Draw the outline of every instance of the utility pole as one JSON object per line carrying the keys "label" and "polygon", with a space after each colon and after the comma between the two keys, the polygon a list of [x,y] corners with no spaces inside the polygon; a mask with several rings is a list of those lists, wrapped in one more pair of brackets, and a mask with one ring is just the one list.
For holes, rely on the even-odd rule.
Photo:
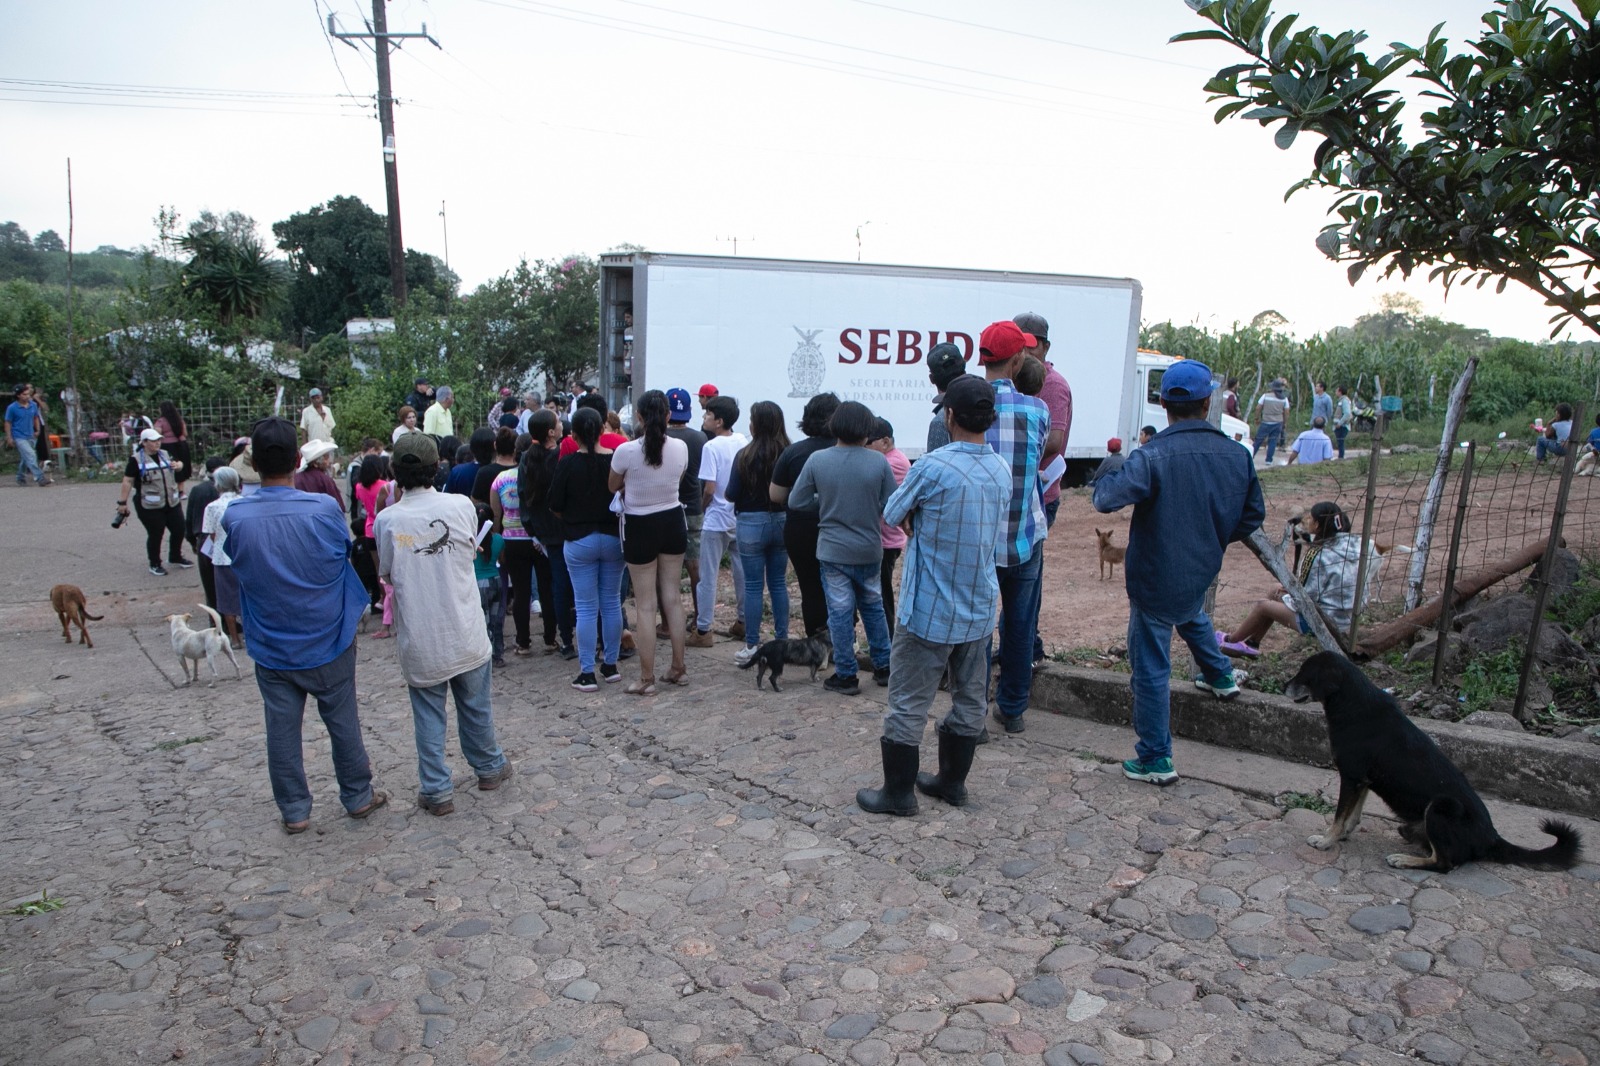
{"label": "utility pole", "polygon": [[66,162],[67,184],[67,203],[69,215],[69,230],[67,244],[67,358],[70,400],[65,401],[68,431],[75,461],[81,467],[86,463],[87,447],[83,426],[82,396],[78,387],[75,329],[75,290],[73,264],[75,225],[71,162],[69,157]]}
{"label": "utility pole", "polygon": [[387,29],[384,0],[372,0],[372,19],[367,25],[368,33],[344,33],[337,30],[334,14],[328,14],[328,34],[355,48],[354,39],[371,39],[374,43],[378,88],[377,100],[382,139],[386,187],[389,257],[393,297],[396,311],[404,303],[407,295],[404,268],[404,254],[393,113],[393,98],[390,76],[390,42],[411,38],[423,38],[442,50],[442,45],[427,32],[425,22],[420,32],[390,33]]}

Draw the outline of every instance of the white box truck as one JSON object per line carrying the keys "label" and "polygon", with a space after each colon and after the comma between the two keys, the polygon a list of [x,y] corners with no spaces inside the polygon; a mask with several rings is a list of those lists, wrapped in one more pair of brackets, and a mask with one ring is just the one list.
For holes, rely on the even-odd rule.
{"label": "white box truck", "polygon": [[[629,252],[601,256],[599,382],[613,408],[621,409],[648,389],[684,388],[693,393],[707,382],[747,407],[759,399],[780,403],[792,428],[808,398],[823,391],[864,403],[895,426],[897,446],[912,458],[924,451],[934,392],[923,361],[932,345],[946,340],[959,346],[977,374],[976,340],[986,324],[1032,310],[1050,322],[1051,361],[1073,388],[1074,412],[1067,452],[1070,485],[1105,457],[1107,438],[1120,437],[1131,450],[1141,424],[1167,424],[1158,404],[1160,372],[1175,359],[1137,350],[1142,288],[1136,280],[975,270]],[[1238,423],[1223,429],[1248,441],[1248,427]]]}

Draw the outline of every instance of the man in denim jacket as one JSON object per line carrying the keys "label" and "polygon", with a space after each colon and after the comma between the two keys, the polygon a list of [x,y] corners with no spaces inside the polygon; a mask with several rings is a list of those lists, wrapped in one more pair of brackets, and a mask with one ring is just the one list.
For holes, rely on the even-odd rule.
{"label": "man in denim jacket", "polygon": [[1126,777],[1165,786],[1175,781],[1169,728],[1171,635],[1175,627],[1203,671],[1195,685],[1227,701],[1239,693],[1228,658],[1218,649],[1211,622],[1203,609],[1205,593],[1219,571],[1227,544],[1244,539],[1261,526],[1266,510],[1251,456],[1207,421],[1213,387],[1210,368],[1193,360],[1175,364],[1163,375],[1161,401],[1170,425],[1130,455],[1121,469],[1096,481],[1092,503],[1103,514],[1134,505],[1124,576],[1130,609],[1128,644],[1137,758],[1122,763]]}

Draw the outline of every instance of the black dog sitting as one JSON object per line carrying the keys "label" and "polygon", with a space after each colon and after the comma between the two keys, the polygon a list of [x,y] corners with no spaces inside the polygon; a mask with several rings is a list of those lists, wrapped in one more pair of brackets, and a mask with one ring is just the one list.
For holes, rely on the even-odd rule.
{"label": "black dog sitting", "polygon": [[1334,761],[1340,776],[1340,795],[1329,832],[1308,837],[1308,844],[1324,850],[1349,837],[1359,824],[1368,792],[1375,792],[1401,820],[1401,838],[1426,850],[1425,856],[1398,853],[1387,856],[1389,866],[1447,872],[1460,864],[1482,859],[1548,870],[1571,869],[1579,860],[1581,837],[1572,826],[1556,819],[1545,820],[1540,827],[1557,842],[1538,852],[1508,843],[1496,831],[1486,807],[1468,781],[1432,740],[1407,717],[1393,697],[1379,689],[1350,661],[1332,652],[1320,652],[1306,661],[1284,691],[1297,702],[1318,701],[1324,707]]}
{"label": "black dog sitting", "polygon": [[757,688],[761,690],[764,677],[770,673],[773,692],[781,692],[779,682],[785,663],[809,667],[810,681],[815,682],[818,670],[827,666],[832,660],[831,638],[826,631],[804,639],[775,639],[762,645],[755,656],[740,666],[747,670],[754,664],[757,668]]}

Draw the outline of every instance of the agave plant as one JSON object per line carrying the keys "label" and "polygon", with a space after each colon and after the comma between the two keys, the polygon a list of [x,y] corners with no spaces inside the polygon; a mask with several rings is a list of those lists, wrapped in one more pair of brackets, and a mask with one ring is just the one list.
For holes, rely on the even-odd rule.
{"label": "agave plant", "polygon": [[215,229],[192,233],[178,240],[179,247],[190,256],[179,274],[179,286],[214,313],[221,324],[228,325],[261,317],[283,296],[286,280],[281,264],[273,260],[259,242],[252,237],[233,238]]}

